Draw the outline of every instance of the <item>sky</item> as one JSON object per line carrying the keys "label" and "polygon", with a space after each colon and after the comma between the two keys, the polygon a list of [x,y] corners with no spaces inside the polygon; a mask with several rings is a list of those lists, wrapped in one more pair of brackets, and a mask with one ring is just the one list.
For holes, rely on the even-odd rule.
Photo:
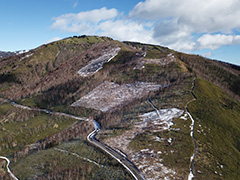
{"label": "sky", "polygon": [[27,50],[32,49],[44,44],[64,38],[77,35],[91,35],[108,36],[121,41],[135,41],[145,43],[149,43],[168,47],[175,50],[192,54],[198,54],[202,56],[227,62],[238,65],[240,65],[240,0],[142,0],[77,0],[0,0],[0,50],[4,51]]}

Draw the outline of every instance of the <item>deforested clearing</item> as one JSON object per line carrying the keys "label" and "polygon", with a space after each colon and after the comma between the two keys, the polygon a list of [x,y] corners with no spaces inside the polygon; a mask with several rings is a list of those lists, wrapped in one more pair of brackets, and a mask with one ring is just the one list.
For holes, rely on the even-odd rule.
{"label": "deforested clearing", "polygon": [[114,48],[109,50],[105,52],[104,53],[104,54],[97,58],[92,60],[85,66],[78,71],[78,74],[83,77],[91,76],[92,75],[97,72],[102,68],[103,64],[112,60],[118,53],[121,49],[122,48],[116,47],[118,48]]}
{"label": "deforested clearing", "polygon": [[172,124],[173,126],[173,124],[172,120],[182,115],[184,111],[176,108],[170,108],[168,109],[163,109],[146,113],[139,116],[142,121],[143,122],[139,123],[139,126],[145,126],[148,124],[152,124],[154,128],[153,131],[156,132],[163,130],[165,130],[169,129]]}
{"label": "deforested clearing", "polygon": [[147,95],[150,91],[158,91],[161,86],[161,85],[149,82],[138,82],[130,84],[124,84],[120,85],[112,82],[105,81],[105,82],[101,84],[93,90],[86,95],[81,98],[77,101],[72,104],[71,106],[83,106],[81,107],[91,108],[105,112],[106,112],[115,107],[121,105],[125,103],[128,103],[134,100],[134,99],[138,99],[142,97]]}

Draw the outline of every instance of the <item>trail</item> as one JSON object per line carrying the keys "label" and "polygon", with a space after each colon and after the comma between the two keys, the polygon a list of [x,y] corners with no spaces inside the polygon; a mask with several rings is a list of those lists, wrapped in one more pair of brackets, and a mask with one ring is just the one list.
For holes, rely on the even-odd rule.
{"label": "trail", "polygon": [[65,153],[70,154],[84,160],[92,163],[98,166],[99,167],[103,167],[103,165],[101,165],[98,163],[92,160],[81,156],[76,153],[71,152],[63,149],[55,148],[54,147],[55,150]]}
{"label": "trail", "polygon": [[198,99],[196,97],[193,92],[193,91],[195,87],[195,81],[196,77],[195,79],[194,77],[191,91],[191,95],[193,96],[193,99],[188,102],[185,108],[187,113],[190,118],[192,122],[191,127],[190,135],[192,138],[194,143],[195,149],[195,150],[192,156],[191,155],[190,164],[191,162],[190,168],[190,172],[188,176],[188,180],[192,180],[192,179],[194,176],[194,159],[197,152],[197,145],[196,141],[194,137],[194,124],[195,122],[193,118],[188,109],[188,105],[192,102]]}
{"label": "trail", "polygon": [[161,117],[159,110],[151,101],[148,97],[147,100],[149,103],[153,108],[154,109],[155,109],[159,117]]}
{"label": "trail", "polygon": [[[197,145],[196,141],[194,137],[194,124],[195,122],[193,118],[188,109],[188,105],[192,102],[196,100],[197,100],[197,98],[194,94],[193,91],[195,87],[195,81],[196,77],[195,79],[194,77],[192,86],[191,90],[191,94],[193,97],[193,99],[189,101],[185,107],[186,111],[192,122],[191,125],[190,136],[192,137],[194,144],[195,149],[193,155],[191,156],[190,163],[191,164],[190,167],[190,172],[188,176],[188,180],[192,180],[192,179],[194,176],[194,159],[196,155],[198,148],[197,150]],[[147,100],[152,107],[154,109],[155,109],[159,117],[161,117],[159,110],[151,101],[149,98]]]}
{"label": "trail", "polygon": [[45,113],[59,116],[63,116],[72,118],[77,120],[88,121],[89,119],[84,117],[80,117],[69,114],[64,113],[60,112],[54,112],[50,110],[47,109],[33,108],[23,105],[22,105],[10,100],[8,100],[4,99],[8,102],[14,106],[19,108],[28,110],[32,111],[45,112]]}
{"label": "trail", "polygon": [[[48,114],[56,115],[61,116],[69,117],[77,120],[87,121],[90,120],[84,117],[79,117],[69,114],[58,112],[53,112],[49,110],[45,109],[32,108],[27,106],[22,105],[10,100],[1,98],[1,99],[6,101],[13,105],[14,106],[18,108],[24,109],[32,111],[44,112]],[[16,180],[18,180],[11,171],[9,167],[10,161],[9,159],[3,156],[0,156],[0,158],[6,160],[7,162],[7,170],[8,172],[11,176],[13,178]]]}
{"label": "trail", "polygon": [[7,167],[6,165],[7,171],[14,180],[18,180],[18,179],[11,171],[9,167],[10,161],[8,158],[1,156],[0,157],[0,158],[6,160],[7,162]]}
{"label": "trail", "polygon": [[128,159],[117,152],[108,146],[95,139],[95,135],[100,131],[100,127],[98,123],[95,120],[93,121],[95,129],[87,136],[87,140],[92,144],[98,147],[104,151],[120,163],[123,167],[129,171],[134,178],[136,180],[145,180],[141,173],[140,172]]}
{"label": "trail", "polygon": [[[87,136],[87,140],[92,144],[98,147],[104,151],[119,162],[119,163],[131,173],[135,180],[145,180],[138,169],[125,157],[124,157],[117,152],[111,148],[100,142],[95,139],[95,135],[100,131],[100,125],[96,122],[98,121],[93,120],[93,122],[95,129]],[[61,116],[70,117],[78,120],[89,121],[89,118],[79,117],[72,115],[68,114],[59,112],[53,112],[49,110],[45,109],[32,108],[27,106],[22,105],[10,100],[4,99],[5,100],[10,103],[14,106],[19,108],[33,111],[44,112],[48,114],[58,115]],[[62,152],[69,153],[73,155],[83,159],[87,161],[91,162],[99,166],[102,166],[97,163],[89,159],[82,157],[75,153],[69,152],[68,151],[56,148],[55,149]],[[10,162],[6,157],[0,156],[0,158],[5,159],[8,163],[7,167],[8,169],[8,173],[16,180],[18,180],[11,172],[8,166],[9,166]]]}

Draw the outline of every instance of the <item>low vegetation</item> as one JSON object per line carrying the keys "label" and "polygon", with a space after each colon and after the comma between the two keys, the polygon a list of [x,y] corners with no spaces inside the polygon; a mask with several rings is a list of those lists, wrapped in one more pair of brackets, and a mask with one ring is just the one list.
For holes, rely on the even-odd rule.
{"label": "low vegetation", "polygon": [[[131,175],[124,169],[121,166],[118,162],[110,157],[106,154],[90,145],[84,141],[80,140],[74,140],[46,150],[34,153],[30,155],[11,165],[11,168],[15,174],[19,179],[30,179],[36,177],[39,179],[67,179],[70,177],[76,179],[94,179],[98,180],[105,179],[132,179]],[[76,155],[71,154],[76,152]]]}
{"label": "low vegetation", "polygon": [[[72,114],[83,117],[92,117],[98,121],[104,131],[96,138],[104,141],[112,138],[116,140],[125,133],[133,131],[135,123],[139,122],[139,115],[149,112],[154,110],[147,100],[148,97],[158,109],[173,108],[184,110],[187,103],[193,98],[190,92],[192,86],[193,78],[197,77],[194,92],[198,100],[190,103],[189,110],[195,121],[194,134],[198,146],[198,150],[195,160],[195,179],[236,179],[240,176],[238,170],[240,159],[240,135],[239,70],[239,66],[232,65],[207,59],[199,56],[180,53],[164,47],[140,43],[115,41],[108,37],[86,36],[76,36],[44,45],[25,53],[15,56],[0,58],[0,98],[10,99],[30,107],[47,109]],[[11,168],[20,179],[32,178],[45,179],[59,179],[63,178],[84,179],[129,179],[133,178],[118,163],[99,150],[85,142],[86,135],[93,129],[93,125],[86,122],[78,122],[74,119],[21,109],[13,106],[5,101],[0,101],[0,154],[9,157],[12,162]],[[191,120],[185,115],[173,120],[174,124],[168,131],[155,132],[149,126],[142,131],[134,131],[134,139],[129,139],[129,153],[145,154],[151,166],[156,162],[170,170],[177,178],[187,179],[190,166],[190,158],[195,149],[190,133]],[[98,103],[93,107],[88,106],[75,107],[69,106],[79,99],[87,95],[102,84],[107,82],[122,87],[136,82],[157,84],[159,88],[153,91],[149,91],[137,98],[128,98],[113,108],[109,108],[105,111],[100,111]],[[122,48],[111,61],[105,63],[97,73],[93,73],[86,77],[79,76],[78,71],[86,66],[92,60],[102,56],[106,50]],[[88,158],[101,166],[77,157],[71,153],[76,153],[80,156]],[[27,151],[30,144],[39,144],[33,151]],[[124,93],[118,91],[114,96],[122,97]],[[91,65],[90,69],[94,68],[99,66],[98,62]],[[134,159],[135,163],[139,165],[141,160]],[[171,174],[160,175],[172,178]],[[55,148],[62,149],[63,151],[56,150]]]}
{"label": "low vegetation", "polygon": [[196,82],[196,87],[194,92],[198,100],[190,104],[189,109],[193,116],[196,121],[195,131],[194,131],[198,146],[198,152],[196,156],[195,165],[197,172],[197,177],[200,179],[204,179],[210,176],[214,178],[225,179],[238,179],[239,173],[238,169],[240,160],[240,138],[239,134],[240,130],[240,103],[228,95],[222,90],[218,87],[200,78],[198,78]]}
{"label": "low vegetation", "polygon": [[59,132],[68,127],[76,121],[75,119],[54,116],[50,116],[45,113],[36,112],[22,109],[14,107],[8,103],[0,104],[0,120],[1,124],[0,126],[1,130],[0,135],[1,138],[0,143],[0,154],[6,156],[23,149],[27,145],[32,144],[44,138],[49,135]]}

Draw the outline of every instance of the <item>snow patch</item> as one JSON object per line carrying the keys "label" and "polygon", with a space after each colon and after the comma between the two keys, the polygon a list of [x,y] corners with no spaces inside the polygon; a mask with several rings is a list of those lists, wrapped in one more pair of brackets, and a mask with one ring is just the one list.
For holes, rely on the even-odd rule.
{"label": "snow patch", "polygon": [[164,142],[165,138],[161,138],[161,137],[156,136],[152,138],[157,142]]}
{"label": "snow patch", "polygon": [[32,53],[28,54],[30,53],[27,54],[19,60],[21,61],[32,56],[34,54]]}
{"label": "snow patch", "polygon": [[165,130],[169,130],[170,128],[173,124],[172,120],[182,115],[184,111],[176,108],[171,108],[167,109],[163,109],[146,113],[139,116],[142,121],[138,123],[139,127],[143,128],[151,124],[153,125],[154,132],[157,132]]}
{"label": "snow patch", "polygon": [[26,53],[30,50],[21,50],[13,52],[17,55],[25,53]]}
{"label": "snow patch", "polygon": [[85,66],[78,71],[78,74],[83,77],[86,77],[91,76],[97,72],[102,68],[103,64],[108,62],[112,60],[118,53],[121,49],[122,48],[118,47],[112,49],[107,52],[106,52],[101,56],[97,58],[92,60]]}
{"label": "snow patch", "polygon": [[187,120],[188,114],[186,113],[184,113],[184,115],[180,117],[180,119]]}
{"label": "snow patch", "polygon": [[161,150],[156,153],[155,154],[154,150],[148,149],[144,149],[137,152],[132,156],[130,160],[136,165],[141,172],[143,172],[144,177],[148,180],[163,179],[172,179],[176,176],[176,172],[173,170],[167,167],[162,163],[162,159],[160,159],[156,158],[157,154],[162,154]]}
{"label": "snow patch", "polygon": [[125,84],[121,85],[111,82],[106,81],[100,85],[93,90],[89,93],[78,100],[71,105],[72,106],[77,107],[75,106],[80,106],[88,108],[91,108],[105,112],[109,111],[110,110],[115,107],[125,103],[130,102],[134,100],[142,97],[146,95],[151,91],[156,91],[162,86],[157,84],[149,82],[137,82],[133,84]]}

